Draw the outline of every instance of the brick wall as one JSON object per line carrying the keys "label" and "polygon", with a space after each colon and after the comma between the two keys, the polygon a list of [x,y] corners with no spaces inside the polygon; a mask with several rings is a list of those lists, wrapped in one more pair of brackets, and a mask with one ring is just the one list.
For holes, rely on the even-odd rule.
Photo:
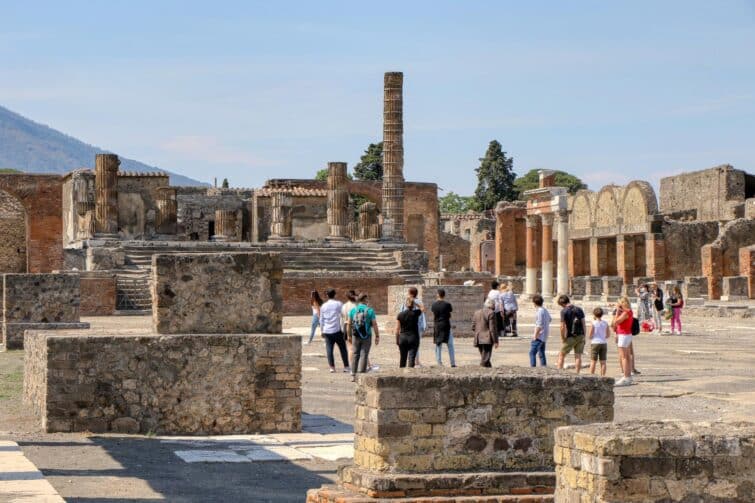
{"label": "brick wall", "polygon": [[81,316],[105,316],[112,315],[116,308],[116,275],[108,273],[85,272],[81,274],[80,283],[80,312]]}
{"label": "brick wall", "polygon": [[[477,286],[441,285],[431,287],[418,285],[418,297],[423,303],[427,310],[426,314],[427,330],[424,335],[432,337],[434,328],[434,317],[430,309],[431,305],[437,299],[437,290],[442,287],[446,292],[446,300],[452,304],[453,310],[451,318],[452,326],[452,333],[454,337],[472,337],[471,323],[474,312],[482,307],[487,292],[486,287]],[[400,285],[398,286],[389,286],[387,296],[388,313],[391,317],[388,324],[388,333],[393,335],[396,323],[395,316],[402,309],[406,299],[410,285]]]}
{"label": "brick wall", "polygon": [[286,335],[129,335],[125,334],[103,335],[70,334],[50,337],[44,332],[29,332],[25,362],[24,399],[40,417],[43,429],[48,432],[70,432],[74,431],[205,435],[210,434],[244,434],[270,432],[293,432],[301,430],[301,337]]}
{"label": "brick wall", "polygon": [[439,267],[448,271],[455,271],[468,270],[470,262],[470,243],[463,238],[447,232],[441,232],[440,237],[440,255],[442,255],[442,265],[439,260]]}
{"label": "brick wall", "polygon": [[405,237],[407,241],[418,245],[420,249],[427,251],[429,255],[429,266],[431,270],[437,270],[440,251],[439,243],[440,239],[440,216],[437,192],[437,185],[430,183],[406,182],[404,192],[404,219]]}
{"label": "brick wall", "polygon": [[745,175],[743,171],[734,169],[729,165],[723,165],[714,168],[662,178],[660,182],[660,207],[663,212],[681,211],[693,209],[697,211],[697,219],[709,221],[722,220],[729,220],[737,217],[736,210],[737,203],[741,206],[745,200]]}

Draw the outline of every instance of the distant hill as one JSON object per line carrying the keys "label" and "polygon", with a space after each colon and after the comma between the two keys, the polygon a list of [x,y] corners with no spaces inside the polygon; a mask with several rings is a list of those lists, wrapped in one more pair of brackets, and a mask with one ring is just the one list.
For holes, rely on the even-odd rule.
{"label": "distant hill", "polygon": [[[0,168],[8,168],[35,173],[56,173],[63,174],[82,167],[93,167],[95,154],[108,152],[64,134],[47,126],[32,121],[1,106],[0,107]],[[120,170],[125,171],[145,172],[164,171],[170,175],[170,184],[176,186],[195,186],[208,184],[156,167],[147,165],[137,161],[121,157]]]}

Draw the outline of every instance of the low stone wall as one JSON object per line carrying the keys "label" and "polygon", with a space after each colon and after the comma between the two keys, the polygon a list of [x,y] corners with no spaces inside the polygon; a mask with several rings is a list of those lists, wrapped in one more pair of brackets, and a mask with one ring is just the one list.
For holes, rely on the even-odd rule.
{"label": "low stone wall", "polygon": [[748,278],[744,276],[726,276],[722,278],[722,290],[721,301],[730,301],[745,300],[749,298],[748,283]]}
{"label": "low stone wall", "polygon": [[[432,337],[434,332],[434,317],[430,309],[431,305],[437,299],[437,290],[442,287],[446,292],[446,300],[452,304],[453,310],[451,318],[453,337],[470,337],[474,335],[471,328],[472,319],[474,312],[482,307],[485,297],[486,291],[483,286],[466,286],[452,285],[424,286],[418,285],[418,297],[423,303],[426,309],[427,329],[423,336]],[[387,324],[389,335],[394,333],[396,321],[395,316],[402,308],[406,299],[410,285],[388,286],[387,298],[388,310],[391,317]]]}
{"label": "low stone wall", "polygon": [[116,277],[113,273],[83,272],[80,278],[80,316],[108,316],[113,314],[116,309]]}
{"label": "low stone wall", "polygon": [[73,431],[182,434],[197,435],[301,431],[301,337],[282,334],[194,335],[95,335],[67,332],[63,335],[52,335],[48,332],[28,332],[24,379],[24,399],[40,417],[43,429],[48,432],[69,432]]}
{"label": "low stone wall", "polygon": [[755,423],[704,423],[639,421],[625,424],[597,424],[566,427],[557,429],[555,453],[557,484],[555,500],[559,502],[666,502],[673,501],[706,502],[751,502],[755,500]]}

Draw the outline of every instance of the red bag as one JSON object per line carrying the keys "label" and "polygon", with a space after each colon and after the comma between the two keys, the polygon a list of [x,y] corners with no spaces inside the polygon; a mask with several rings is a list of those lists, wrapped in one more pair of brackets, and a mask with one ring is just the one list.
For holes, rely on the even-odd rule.
{"label": "red bag", "polygon": [[646,320],[641,323],[641,331],[644,332],[653,332],[655,329],[653,321],[649,320]]}

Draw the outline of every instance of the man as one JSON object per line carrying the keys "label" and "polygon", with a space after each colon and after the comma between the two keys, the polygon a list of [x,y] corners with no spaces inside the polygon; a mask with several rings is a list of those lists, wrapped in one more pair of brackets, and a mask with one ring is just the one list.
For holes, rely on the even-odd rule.
{"label": "man", "polygon": [[456,367],[454,345],[450,320],[453,309],[452,304],[445,300],[446,291],[442,288],[437,290],[437,299],[431,306],[431,310],[434,315],[434,340],[436,347],[436,360],[438,365],[442,367],[442,344],[446,343],[447,345],[451,367]]}
{"label": "man", "polygon": [[571,304],[569,297],[565,295],[561,295],[558,299],[558,304],[562,307],[561,314],[561,323],[560,332],[563,345],[559,354],[557,368],[562,369],[563,368],[565,356],[573,350],[575,355],[576,372],[580,374],[581,368],[581,359],[585,344],[585,336],[586,332],[585,321],[585,315],[582,309]]}
{"label": "man", "polygon": [[476,311],[473,316],[472,325],[472,329],[474,333],[474,346],[478,348],[481,356],[481,361],[480,366],[485,367],[492,367],[491,358],[493,349],[498,347],[499,336],[495,318],[495,306],[493,300],[487,299],[482,309]]}
{"label": "man", "polygon": [[[408,289],[408,296],[412,298],[414,302],[414,306],[413,309],[421,311],[419,323],[419,341],[416,350],[414,360],[414,365],[417,367],[421,367],[419,352],[419,343],[427,327],[426,318],[424,312],[425,312],[425,308],[422,302],[418,297],[418,290],[415,286]],[[402,312],[407,309],[405,305],[401,309]]]}
{"label": "man", "polygon": [[531,298],[536,309],[535,328],[529,354],[531,367],[536,367],[536,357],[539,355],[541,366],[546,366],[546,362],[545,349],[549,333],[549,325],[551,321],[551,317],[547,310],[543,307],[544,301],[542,295],[536,294]]}
{"label": "man", "polygon": [[326,354],[331,373],[335,373],[334,350],[334,345],[338,346],[344,367],[344,372],[349,372],[349,365],[348,354],[343,333],[341,327],[341,312],[343,305],[340,301],[335,300],[336,292],[333,288],[326,290],[327,301],[320,306],[320,324],[323,336],[326,340]]}
{"label": "man", "polygon": [[349,315],[348,327],[353,343],[351,366],[352,381],[356,381],[356,373],[366,373],[368,358],[372,343],[372,336],[373,330],[375,335],[375,345],[379,345],[379,331],[375,313],[373,309],[367,306],[368,295],[365,293],[360,293],[357,299],[357,306],[353,308]]}
{"label": "man", "polygon": [[[500,333],[504,328],[503,312],[501,298],[500,285],[498,281],[493,281],[491,284],[491,288],[487,296],[487,300],[493,302],[494,316],[498,333]],[[505,336],[504,332],[503,336]]]}

